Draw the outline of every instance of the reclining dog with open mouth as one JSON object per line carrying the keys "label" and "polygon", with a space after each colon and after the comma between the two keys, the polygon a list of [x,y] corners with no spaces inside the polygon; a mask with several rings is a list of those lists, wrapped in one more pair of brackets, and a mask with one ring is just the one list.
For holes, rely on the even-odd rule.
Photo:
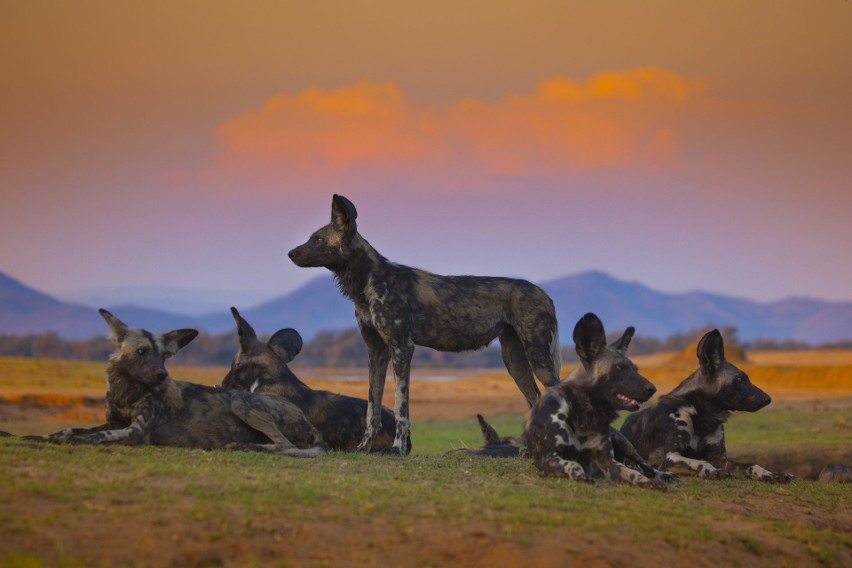
{"label": "reclining dog with open mouth", "polygon": [[[331,450],[353,450],[362,439],[366,428],[367,400],[321,390],[314,390],[300,380],[286,364],[292,361],[302,348],[302,338],[296,330],[289,328],[279,330],[266,342],[259,340],[253,327],[232,306],[231,311],[236,322],[240,347],[222,384],[224,387],[250,392],[282,396],[302,410],[306,417],[320,432]],[[393,445],[396,429],[395,417],[392,411],[383,406],[381,410],[381,427],[375,437],[371,448],[371,452],[380,452],[390,449]],[[409,452],[411,447],[409,439],[407,446]]]}
{"label": "reclining dog with open mouth", "polygon": [[660,397],[655,405],[629,416],[620,430],[650,463],[667,471],[699,476],[704,479],[720,479],[738,475],[761,481],[784,483],[794,479],[792,474],[771,472],[755,464],[741,463],[728,458],[724,435],[724,423],[733,411],[755,412],[771,403],[770,396],[751,383],[747,374],[725,359],[723,338],[717,329],[702,336],[697,348],[699,368],[677,386],[672,392]]}
{"label": "reclining dog with open mouth", "polygon": [[159,335],[140,329],[131,329],[106,310],[101,309],[100,314],[107,322],[116,351],[110,356],[107,365],[106,424],[92,428],[70,428],[45,436],[29,436],[29,440],[93,444],[116,443],[130,445],[146,444],[205,449],[221,448],[268,452],[297,457],[313,457],[325,454],[326,446],[321,435],[296,406],[280,397],[262,395],[174,380],[169,375],[165,367],[165,361],[194,339],[198,332],[191,329],[182,329]]}
{"label": "reclining dog with open mouth", "polygon": [[[469,453],[496,457],[518,455],[523,447],[543,476],[560,476],[590,482],[595,468],[609,479],[629,482],[638,487],[664,489],[666,481],[674,480],[678,476],[660,471],[648,464],[622,435],[610,426],[620,410],[636,410],[657,391],[649,381],[640,375],[637,367],[624,355],[635,330],[630,326],[612,346],[607,346],[603,325],[595,314],[588,313],[579,320],[575,327],[573,336],[581,363],[561,382],[546,389],[527,415],[523,435],[518,438],[501,438],[480,415],[480,425],[486,445]],[[622,458],[631,461],[640,468],[641,472],[624,465]]]}

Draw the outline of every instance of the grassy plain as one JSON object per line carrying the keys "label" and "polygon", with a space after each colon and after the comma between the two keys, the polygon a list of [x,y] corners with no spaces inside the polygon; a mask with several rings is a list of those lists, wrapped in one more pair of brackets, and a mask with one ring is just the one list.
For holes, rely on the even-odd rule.
{"label": "grassy plain", "polygon": [[[414,454],[404,459],[336,453],[317,460],[297,460],[268,455],[156,448],[55,446],[26,443],[13,436],[0,441],[0,566],[513,566],[657,566],[663,564],[701,566],[852,566],[852,490],[851,486],[800,479],[784,487],[739,480],[713,483],[684,478],[664,493],[640,490],[603,480],[593,485],[540,477],[525,459],[477,459],[445,451],[480,443],[474,413],[483,412],[503,434],[518,434],[525,404],[505,372],[491,370],[468,374],[457,380],[415,380],[412,390]],[[753,381],[774,396],[773,404],[759,413],[734,415],[725,431],[732,455],[757,459],[764,465],[785,465],[805,476],[828,461],[852,462],[852,356],[829,359],[806,353],[787,361],[752,355],[746,367]],[[0,358],[0,429],[18,434],[51,431],[70,423],[97,422],[103,388],[103,364]],[[636,358],[641,370],[665,392],[690,371],[661,356]],[[335,370],[294,369],[311,386],[365,396],[365,381],[335,379]],[[224,369],[172,368],[175,378],[216,384]],[[78,409],[87,403],[91,408],[89,416]]]}

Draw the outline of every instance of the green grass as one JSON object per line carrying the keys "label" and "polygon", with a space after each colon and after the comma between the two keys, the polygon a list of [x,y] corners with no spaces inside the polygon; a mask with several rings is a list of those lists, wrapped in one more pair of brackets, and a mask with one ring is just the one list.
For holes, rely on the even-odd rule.
{"label": "green grass", "polygon": [[[298,558],[299,538],[280,543],[280,535],[340,526],[349,531],[364,529],[370,542],[380,548],[376,531],[407,543],[412,535],[443,534],[443,540],[489,537],[530,552],[545,543],[564,543],[563,552],[579,553],[588,545],[623,546],[627,555],[662,554],[671,561],[701,564],[708,556],[726,564],[749,565],[757,560],[777,559],[778,563],[841,566],[852,560],[852,539],[849,528],[852,493],[849,486],[800,481],[780,487],[742,480],[714,483],[685,478],[662,494],[603,480],[592,486],[567,480],[541,478],[527,459],[488,459],[443,453],[451,447],[479,445],[477,422],[473,419],[414,423],[414,454],[406,458],[340,453],[313,460],[299,460],[264,454],[149,447],[95,447],[28,444],[11,437],[0,440],[0,565],[27,566],[113,564],[142,565],[157,561],[132,552],[153,535],[192,531],[192,540],[206,549],[220,549],[223,563],[240,564]],[[778,411],[734,418],[728,431],[745,450],[754,441],[763,445],[777,439],[788,445],[825,439],[848,444],[848,430],[827,412],[800,416],[797,411]],[[488,418],[504,434],[520,433],[520,416],[506,415]],[[117,556],[105,557],[98,543],[126,532]],[[418,564],[436,564],[431,551],[419,551]],[[787,424],[794,432],[785,438],[772,432]],[[247,539],[254,543],[248,553],[235,544]],[[80,541],[80,548],[43,544]],[[182,541],[160,544],[180,551]]]}

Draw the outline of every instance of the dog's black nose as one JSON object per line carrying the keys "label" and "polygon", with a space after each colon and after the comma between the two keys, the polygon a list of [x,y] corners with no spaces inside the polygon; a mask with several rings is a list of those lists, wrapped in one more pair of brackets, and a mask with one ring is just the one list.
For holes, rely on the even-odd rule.
{"label": "dog's black nose", "polygon": [[650,396],[654,394],[655,393],[657,389],[656,388],[653,384],[649,384],[645,389],[646,393]]}
{"label": "dog's black nose", "polygon": [[287,253],[288,257],[292,260],[294,258],[295,254],[295,249],[291,250]]}

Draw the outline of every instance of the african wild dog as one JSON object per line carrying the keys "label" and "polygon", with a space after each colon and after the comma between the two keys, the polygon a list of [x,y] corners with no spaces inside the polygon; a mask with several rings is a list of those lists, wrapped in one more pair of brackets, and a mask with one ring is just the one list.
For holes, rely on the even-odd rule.
{"label": "african wild dog", "polygon": [[576,324],[573,334],[576,350],[581,362],[561,383],[546,389],[527,417],[524,432],[530,455],[543,475],[565,476],[577,480],[590,481],[591,465],[595,466],[609,479],[627,481],[639,487],[665,488],[664,481],[671,478],[661,472],[648,467],[645,475],[628,467],[615,459],[611,424],[621,410],[635,411],[656,392],[656,388],[638,372],[637,368],[625,354],[634,333],[634,328],[628,327],[622,336],[611,346],[607,346],[604,326],[594,313],[587,313]]}
{"label": "african wild dog", "polygon": [[[595,314],[587,313],[575,325],[573,336],[581,363],[563,381],[546,389],[527,415],[522,436],[518,438],[501,438],[482,417],[478,416],[486,446],[469,453],[496,457],[518,455],[523,447],[544,476],[562,476],[590,482],[595,468],[610,479],[628,481],[639,487],[665,488],[665,481],[676,479],[675,475],[664,473],[649,465],[620,433],[611,427],[611,423],[617,416],[619,410],[637,410],[657,389],[638,373],[638,368],[624,355],[634,332],[630,326],[617,341],[607,347],[603,325]],[[626,458],[634,462],[643,472],[629,468],[618,460]]]}
{"label": "african wild dog", "polygon": [[[236,322],[240,348],[234,358],[230,369],[222,383],[224,387],[251,392],[283,396],[302,410],[306,417],[320,432],[331,449],[346,450],[355,448],[365,432],[367,401],[331,392],[312,389],[297,378],[287,365],[301,351],[302,339],[298,332],[291,328],[279,330],[265,343],[259,340],[252,326],[232,306],[231,311]],[[391,447],[394,439],[395,425],[394,414],[388,409],[382,406],[381,427],[375,438],[372,451],[381,451]]]}
{"label": "african wild dog", "polygon": [[717,329],[702,336],[697,348],[699,368],[683,381],[671,392],[659,398],[655,405],[629,416],[620,430],[650,463],[664,470],[687,474],[696,474],[703,479],[719,479],[738,475],[761,481],[788,482],[795,477],[785,473],[773,473],[757,465],[737,462],[728,458],[724,438],[724,423],[732,411],[754,412],[770,404],[771,397],[751,383],[744,372],[725,359],[723,338]]}
{"label": "african wild dog", "polygon": [[547,386],[558,383],[561,365],[557,324],[552,300],[542,289],[524,280],[493,277],[461,276],[441,276],[391,262],[378,253],[357,231],[355,207],[347,198],[333,195],[331,223],[313,233],[307,242],[288,252],[292,262],[303,267],[325,267],[333,272],[342,293],[354,302],[356,318],[369,355],[369,393],[367,411],[367,428],[357,450],[369,451],[379,429],[381,404],[388,363],[392,362],[396,386],[395,408],[396,432],[392,452],[402,454],[408,452],[409,420],[409,372],[415,345],[427,346],[440,351],[459,351],[479,349],[499,337],[504,364],[531,406],[540,395],[534,376]]}
{"label": "african wild dog", "polygon": [[140,329],[131,329],[106,310],[101,309],[100,314],[108,323],[111,339],[117,348],[107,362],[106,424],[91,429],[79,428],[68,429],[46,436],[27,437],[32,440],[94,444],[119,443],[130,445],[148,444],[206,449],[222,448],[261,451],[299,457],[310,457],[324,454],[326,446],[320,434],[296,406],[279,397],[261,395],[173,380],[165,369],[165,361],[197,336],[197,331],[190,329],[177,330],[157,336]]}

